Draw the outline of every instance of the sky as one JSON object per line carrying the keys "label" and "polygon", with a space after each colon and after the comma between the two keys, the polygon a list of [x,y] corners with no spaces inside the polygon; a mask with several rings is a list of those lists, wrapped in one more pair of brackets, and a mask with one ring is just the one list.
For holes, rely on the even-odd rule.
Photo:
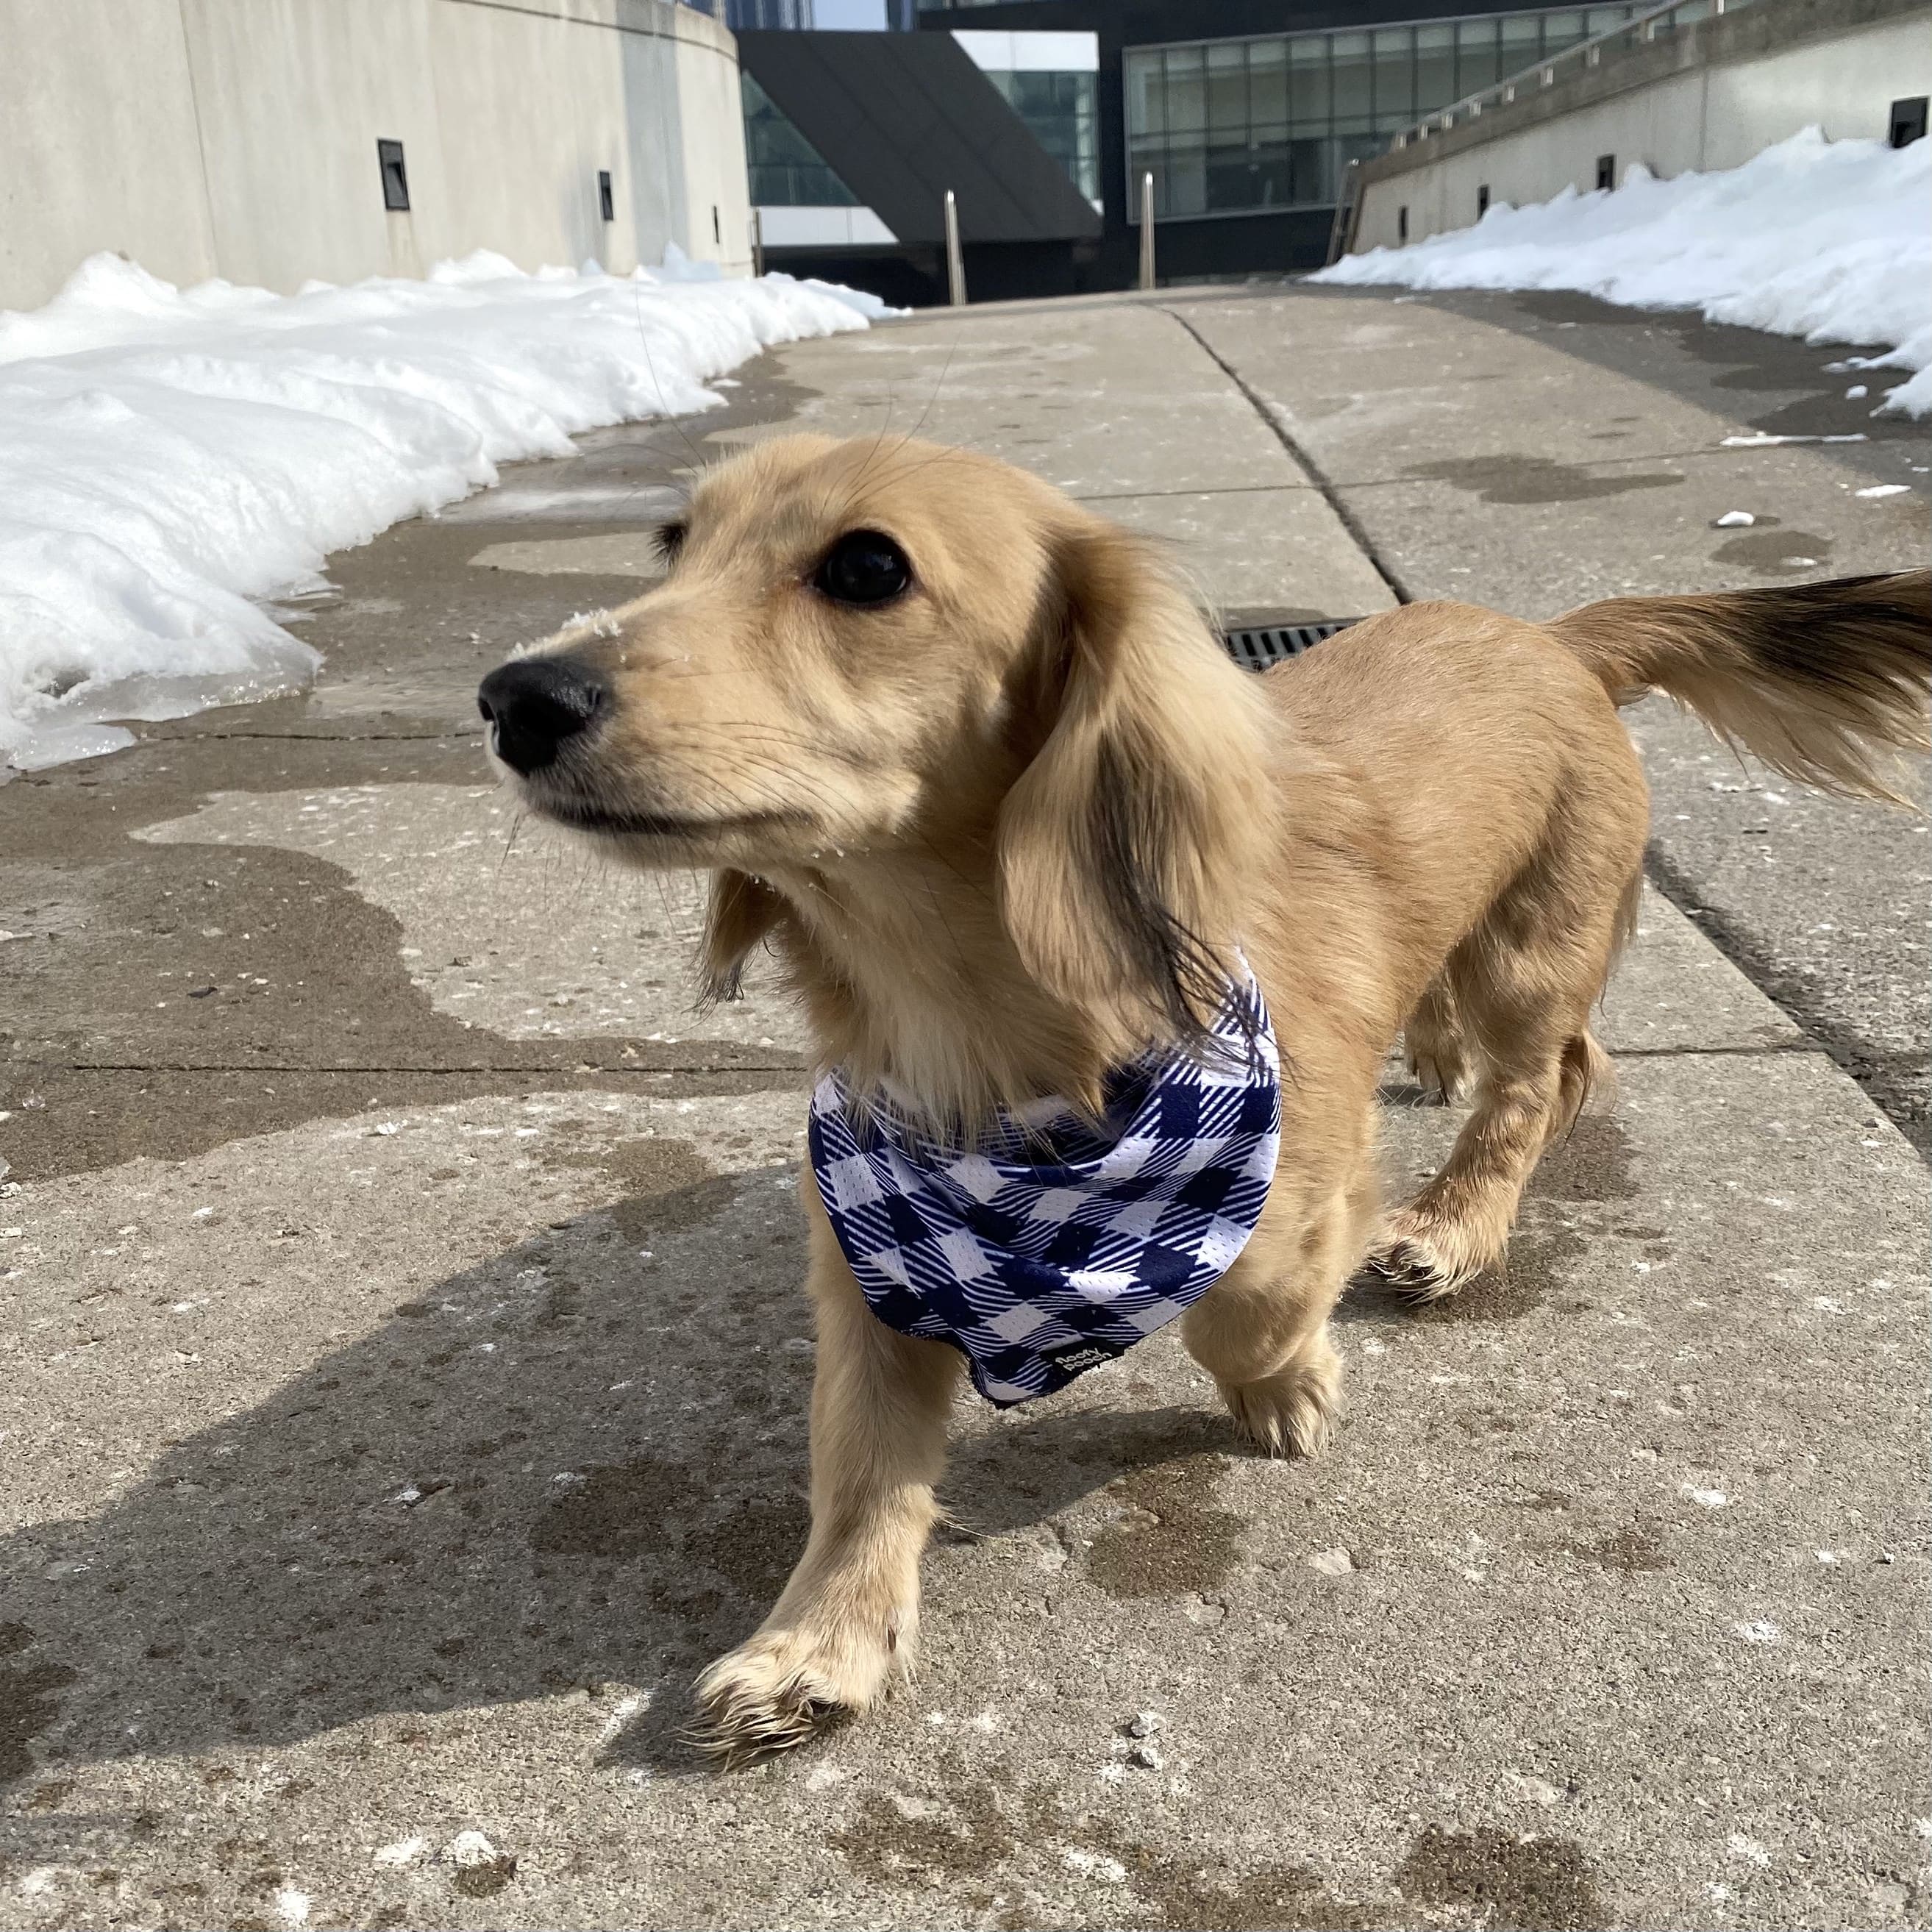
{"label": "sky", "polygon": [[814,0],[813,16],[814,26],[820,29],[839,30],[862,29],[884,30],[886,24],[885,0]]}

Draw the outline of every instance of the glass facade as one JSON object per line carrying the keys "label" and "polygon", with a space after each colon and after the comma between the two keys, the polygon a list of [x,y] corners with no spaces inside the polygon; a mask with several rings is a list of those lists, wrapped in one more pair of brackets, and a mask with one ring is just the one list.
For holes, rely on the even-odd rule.
{"label": "glass facade", "polygon": [[1059,162],[1081,194],[1097,205],[1100,196],[1096,75],[1090,71],[986,71],[986,76],[1046,150]]}
{"label": "glass facade", "polygon": [[856,196],[748,71],[741,70],[741,90],[751,202],[757,206],[848,207],[858,206]]}
{"label": "glass facade", "polygon": [[732,29],[811,29],[814,25],[812,0],[706,0],[700,9],[724,19]]}
{"label": "glass facade", "polygon": [[1636,4],[1571,8],[1126,50],[1124,60],[1130,220],[1138,220],[1141,176],[1153,172],[1156,220],[1334,206],[1346,163],[1383,152],[1393,135],[1422,117],[1634,17]]}

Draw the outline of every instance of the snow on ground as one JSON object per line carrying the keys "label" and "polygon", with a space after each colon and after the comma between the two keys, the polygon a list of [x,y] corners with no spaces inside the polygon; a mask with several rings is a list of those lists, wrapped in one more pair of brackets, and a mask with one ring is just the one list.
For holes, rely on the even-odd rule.
{"label": "snow on ground", "polygon": [[1886,346],[1888,352],[1850,366],[1905,368],[1917,373],[1888,392],[1880,412],[1932,415],[1932,224],[1927,220],[1927,190],[1932,184],[1932,142],[1921,140],[1898,151],[1871,140],[1827,142],[1814,127],[1763,152],[1738,169],[1658,179],[1633,166],[1620,188],[1580,194],[1570,188],[1547,202],[1519,208],[1496,202],[1477,225],[1408,245],[1350,256],[1308,279],[1318,283],[1394,284],[1420,289],[1565,290],[1586,292],[1620,306],[1700,309],[1707,320],[1822,342]]}
{"label": "snow on ground", "polygon": [[112,719],[158,718],[300,688],[320,662],[261,602],[316,592],[325,555],[495,482],[500,463],[568,453],[572,434],[619,422],[722,405],[706,384],[770,344],[856,328],[888,312],[871,296],[778,275],[728,281],[673,256],[664,269],[615,278],[595,268],[523,273],[502,257],[482,252],[416,280],[376,279],[344,288],[314,283],[292,298],[215,280],[183,292],[112,254],[90,258],[43,310],[0,313],[0,774],[93,754],[133,741]]}

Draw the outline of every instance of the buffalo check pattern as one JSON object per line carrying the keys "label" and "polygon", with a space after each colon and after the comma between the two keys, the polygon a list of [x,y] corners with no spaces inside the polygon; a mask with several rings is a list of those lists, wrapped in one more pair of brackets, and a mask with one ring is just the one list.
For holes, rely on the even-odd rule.
{"label": "buffalo check pattern", "polygon": [[1062,1100],[1047,1100],[1008,1116],[970,1149],[935,1147],[880,1096],[856,1099],[836,1069],[820,1080],[813,1096],[808,1136],[813,1171],[835,1234],[874,1314],[900,1333],[949,1342],[964,1353],[980,1394],[1003,1407],[1054,1391],[1158,1330],[1204,1295],[1240,1255],[1260,1217],[1275,1170],[1280,1138],[1280,1062],[1274,1033],[1260,991],[1250,978],[1231,987],[1205,1048],[1144,1060],[1109,1078],[1104,1120],[1098,1126]]}

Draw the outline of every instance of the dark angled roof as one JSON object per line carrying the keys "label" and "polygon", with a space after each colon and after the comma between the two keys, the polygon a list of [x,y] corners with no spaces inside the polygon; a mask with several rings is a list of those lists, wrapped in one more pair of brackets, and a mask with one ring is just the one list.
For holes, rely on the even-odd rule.
{"label": "dark angled roof", "polygon": [[736,34],[741,63],[862,204],[872,208],[904,243],[942,242],[944,194],[950,187],[956,194],[962,241],[968,243],[1054,240],[1099,236],[1102,220],[988,80],[945,32],[744,32]]}

